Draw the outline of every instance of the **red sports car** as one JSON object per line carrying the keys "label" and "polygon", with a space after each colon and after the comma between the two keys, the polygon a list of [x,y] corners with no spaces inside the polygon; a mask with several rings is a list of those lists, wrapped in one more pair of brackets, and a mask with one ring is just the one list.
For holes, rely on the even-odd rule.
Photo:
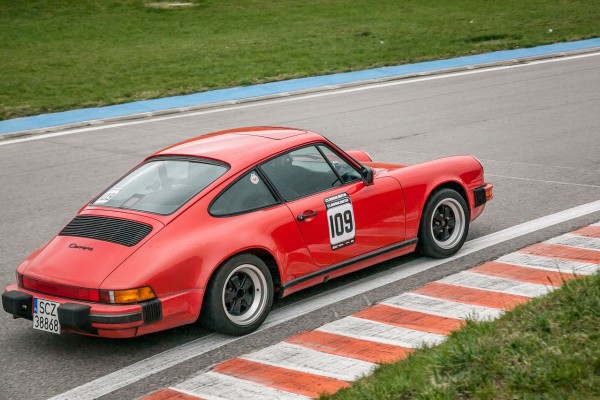
{"label": "red sports car", "polygon": [[211,330],[236,335],[252,332],[264,321],[276,296],[281,297],[327,280],[417,250],[426,256],[445,257],[456,253],[464,243],[470,223],[479,216],[492,196],[492,185],[485,182],[481,163],[471,156],[450,157],[414,165],[376,164],[364,151],[345,152],[319,134],[297,129],[273,127],[252,127],[208,134],[155,152],[87,204],[50,242],[33,253],[16,268],[17,282],[8,285],[1,297],[4,311],[33,321],[33,328],[54,333],[65,331],[108,337],[133,337],[199,321]]}

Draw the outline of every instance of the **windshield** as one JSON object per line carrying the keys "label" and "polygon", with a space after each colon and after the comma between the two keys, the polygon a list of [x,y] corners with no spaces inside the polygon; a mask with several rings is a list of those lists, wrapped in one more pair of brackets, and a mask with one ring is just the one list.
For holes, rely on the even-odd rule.
{"label": "windshield", "polygon": [[183,159],[155,159],[145,163],[131,172],[103,193],[90,204],[95,205],[134,210],[165,215],[172,213],[207,186],[213,182],[227,171],[227,166],[216,164],[201,160]]}

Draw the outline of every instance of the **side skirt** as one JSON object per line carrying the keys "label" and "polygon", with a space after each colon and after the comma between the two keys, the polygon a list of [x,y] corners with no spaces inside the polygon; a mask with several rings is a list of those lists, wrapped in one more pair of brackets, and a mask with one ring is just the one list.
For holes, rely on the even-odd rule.
{"label": "side skirt", "polygon": [[335,271],[346,268],[354,264],[366,261],[373,258],[383,255],[387,253],[393,252],[412,245],[416,245],[419,239],[415,238],[410,240],[405,241],[388,246],[336,264],[331,265],[320,270],[311,273],[290,281],[282,285],[278,295],[279,299],[285,296],[285,291],[290,288],[321,276],[327,275]]}

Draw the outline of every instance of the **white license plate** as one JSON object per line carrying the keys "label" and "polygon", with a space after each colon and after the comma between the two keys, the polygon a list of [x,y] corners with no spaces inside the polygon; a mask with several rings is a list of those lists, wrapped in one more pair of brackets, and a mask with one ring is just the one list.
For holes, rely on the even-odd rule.
{"label": "white license plate", "polygon": [[35,329],[53,333],[60,334],[60,325],[58,317],[58,308],[61,303],[40,299],[34,298],[33,313],[33,328]]}

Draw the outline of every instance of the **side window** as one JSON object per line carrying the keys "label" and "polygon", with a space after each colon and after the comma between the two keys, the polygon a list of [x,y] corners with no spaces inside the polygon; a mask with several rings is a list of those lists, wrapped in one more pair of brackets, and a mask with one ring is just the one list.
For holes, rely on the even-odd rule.
{"label": "side window", "polygon": [[342,183],[346,183],[356,181],[361,179],[361,174],[351,165],[336,153],[329,148],[321,145],[319,148],[334,167],[341,179]]}
{"label": "side window", "polygon": [[277,203],[277,200],[263,181],[259,174],[254,170],[244,176],[220,194],[210,207],[209,211],[211,215],[218,216],[237,214],[266,207]]}
{"label": "side window", "polygon": [[341,184],[337,175],[331,168],[329,164],[315,146],[309,146],[290,152],[266,162],[261,167],[262,170],[273,184],[277,190],[285,200],[290,200],[332,188]]}

